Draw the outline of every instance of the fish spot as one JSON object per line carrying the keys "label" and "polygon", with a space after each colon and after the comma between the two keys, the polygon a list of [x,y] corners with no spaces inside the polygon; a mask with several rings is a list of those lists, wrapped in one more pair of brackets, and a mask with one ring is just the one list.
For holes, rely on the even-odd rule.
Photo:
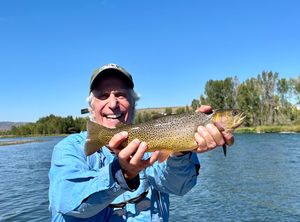
{"label": "fish spot", "polygon": [[170,122],[166,122],[168,123],[163,123],[155,124],[154,127],[158,127],[170,125],[173,123]]}
{"label": "fish spot", "polygon": [[135,127],[130,130],[137,130],[141,128],[139,127]]}

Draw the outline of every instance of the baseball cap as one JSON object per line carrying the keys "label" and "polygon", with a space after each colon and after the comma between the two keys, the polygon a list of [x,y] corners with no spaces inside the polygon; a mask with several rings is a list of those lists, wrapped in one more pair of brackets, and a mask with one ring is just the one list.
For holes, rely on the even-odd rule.
{"label": "baseball cap", "polygon": [[118,65],[113,63],[109,63],[95,70],[92,74],[90,81],[90,92],[94,89],[97,78],[98,79],[101,77],[114,74],[115,75],[120,76],[128,85],[132,90],[134,87],[134,85],[132,77],[129,72],[128,72],[122,67]]}

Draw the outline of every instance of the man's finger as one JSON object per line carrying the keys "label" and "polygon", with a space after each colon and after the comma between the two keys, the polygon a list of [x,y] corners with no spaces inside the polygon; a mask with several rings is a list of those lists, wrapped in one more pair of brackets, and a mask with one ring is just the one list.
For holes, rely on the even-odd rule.
{"label": "man's finger", "polygon": [[207,124],[206,128],[210,134],[213,138],[217,145],[220,146],[224,145],[225,141],[222,134],[221,133],[217,127],[213,124]]}
{"label": "man's finger", "polygon": [[149,160],[149,165],[153,165],[156,160],[157,162],[159,155],[159,151],[154,151],[156,152],[153,152]]}
{"label": "man's finger", "polygon": [[195,133],[195,138],[197,142],[198,146],[195,151],[199,153],[206,152],[208,150],[206,142],[198,133]]}
{"label": "man's finger", "polygon": [[198,129],[199,130],[197,130],[201,137],[205,140],[207,147],[211,149],[215,147],[216,147],[217,144],[216,143],[213,138],[205,127],[201,126],[199,126]]}
{"label": "man's finger", "polygon": [[128,132],[124,131],[123,131],[119,133],[118,133],[113,136],[109,142],[108,147],[109,145],[109,147],[112,151],[116,151],[116,150],[120,145],[128,136]]}
{"label": "man's finger", "polygon": [[223,131],[222,133],[226,144],[230,146],[233,145],[234,141],[234,137],[232,133],[230,133]]}
{"label": "man's finger", "polygon": [[205,105],[201,105],[198,109],[197,111],[199,112],[206,113],[208,114],[212,112],[212,110],[211,106]]}
{"label": "man's finger", "polygon": [[134,154],[137,150],[140,144],[140,141],[137,139],[135,139],[129,143],[125,148],[120,151],[118,157],[122,159],[127,159],[134,155]]}
{"label": "man's finger", "polygon": [[133,156],[130,162],[133,164],[139,164],[137,163],[141,162],[142,158],[143,158],[144,154],[147,150],[147,148],[148,148],[146,143],[144,142],[140,143],[140,144],[136,152]]}
{"label": "man's finger", "polygon": [[[225,144],[229,145],[230,147],[234,142],[234,137],[232,133],[228,132],[225,131],[223,127],[219,124],[218,123],[214,123],[214,124],[222,134],[223,138],[225,142]],[[224,144],[219,144],[222,145]]]}

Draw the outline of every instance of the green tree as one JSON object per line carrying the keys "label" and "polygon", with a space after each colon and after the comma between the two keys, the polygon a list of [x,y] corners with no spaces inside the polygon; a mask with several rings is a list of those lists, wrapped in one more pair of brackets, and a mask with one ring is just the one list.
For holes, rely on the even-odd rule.
{"label": "green tree", "polygon": [[134,121],[135,124],[142,123],[142,113],[141,112],[137,112],[137,116],[136,114]]}
{"label": "green tree", "polygon": [[199,103],[200,101],[199,108],[200,106],[201,105],[209,105],[209,104],[205,97],[203,96],[205,95],[200,95],[200,98]]}
{"label": "green tree", "polygon": [[298,101],[297,103],[300,104],[300,77],[299,75],[296,79],[295,77],[294,84],[294,91],[296,95],[296,97]]}
{"label": "green tree", "polygon": [[228,77],[223,81],[222,92],[224,99],[224,107],[227,108],[231,108],[235,107],[234,89],[234,83],[232,79]]}
{"label": "green tree", "polygon": [[11,134],[16,135],[30,135],[39,134],[43,135],[50,134],[55,134],[70,133],[79,132],[86,129],[86,119],[82,118],[78,118],[74,121],[73,117],[71,116],[64,118],[57,116],[51,114],[51,115],[44,117],[40,118],[36,123],[30,123],[16,127],[13,127],[10,131]]}
{"label": "green tree", "polygon": [[275,119],[275,114],[274,109],[276,104],[275,103],[275,97],[274,97],[276,82],[278,78],[278,73],[270,71],[269,72],[263,71],[261,75],[258,75],[258,80],[260,85],[261,91],[261,109],[263,114],[264,112],[264,120],[263,118],[264,123],[269,124],[273,124]]}
{"label": "green tree", "polygon": [[86,127],[87,123],[86,125],[87,119],[85,118],[81,118],[77,117],[77,119],[76,117],[74,121],[75,127],[75,131],[78,132],[82,131],[86,131]]}
{"label": "green tree", "polygon": [[186,112],[191,112],[190,107],[187,105],[186,104],[185,111]]}
{"label": "green tree", "polygon": [[218,109],[231,108],[235,107],[235,103],[236,99],[234,96],[235,96],[235,85],[233,80],[230,76],[224,79],[226,80],[210,80],[206,83],[205,88],[205,93],[206,97],[202,96],[200,98],[201,104],[207,104],[211,105],[214,109]]}
{"label": "green tree", "polygon": [[284,78],[280,79],[279,79],[277,83],[277,92],[279,93],[281,101],[281,104],[284,108],[286,104],[286,98],[285,98],[289,90],[289,86],[288,81]]}
{"label": "green tree", "polygon": [[193,111],[197,110],[200,106],[200,101],[196,99],[193,99],[191,105]]}
{"label": "green tree", "polygon": [[224,97],[222,94],[222,86],[223,88],[222,80],[210,80],[206,83],[205,88],[205,92],[206,96],[205,101],[215,109],[220,109],[224,108]]}
{"label": "green tree", "polygon": [[172,108],[173,107],[166,107],[165,110],[165,114],[167,115],[171,115],[173,111]]}
{"label": "green tree", "polygon": [[261,122],[261,115],[259,107],[260,107],[260,94],[259,87],[257,79],[253,78],[247,80],[243,83],[239,85],[238,89],[237,98],[238,108],[239,108],[245,112],[248,118],[247,119],[247,124],[248,126],[253,125],[259,125]]}
{"label": "green tree", "polygon": [[180,114],[185,113],[185,108],[184,107],[181,107],[177,108],[175,112],[176,114]]}
{"label": "green tree", "polygon": [[150,113],[146,112],[143,112],[143,122],[147,122],[147,121],[151,120],[151,116]]}
{"label": "green tree", "polygon": [[289,92],[292,90],[290,89],[291,85],[291,81],[288,80],[284,78],[277,80],[277,92],[279,96],[280,100],[279,101],[279,106],[274,110],[277,111],[277,118],[279,123],[282,122],[286,122],[286,121],[291,119],[293,114],[292,113],[292,109],[290,108],[290,104],[288,100],[288,92]]}

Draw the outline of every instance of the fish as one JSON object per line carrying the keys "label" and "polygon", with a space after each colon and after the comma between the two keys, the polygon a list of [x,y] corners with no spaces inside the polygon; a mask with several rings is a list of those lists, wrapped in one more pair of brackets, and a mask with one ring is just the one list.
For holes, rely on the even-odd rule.
{"label": "fish", "polygon": [[[113,135],[114,135],[122,131],[128,131],[128,138],[121,144],[124,148],[133,140],[137,138],[141,141],[147,142],[148,152],[160,151],[159,158],[159,162],[162,162],[175,152],[182,152],[191,151],[197,148],[198,145],[194,137],[195,133],[200,125],[204,126],[210,123],[212,123],[221,128],[226,132],[230,132],[231,133],[242,124],[246,116],[240,109],[220,109],[208,114],[200,112],[184,113],[165,116],[142,123],[138,124],[120,124],[115,128],[107,128],[90,120],[87,120],[87,137],[85,143],[85,154],[88,156],[100,150],[103,146],[107,146]],[[226,145],[222,148],[226,157]]]}

